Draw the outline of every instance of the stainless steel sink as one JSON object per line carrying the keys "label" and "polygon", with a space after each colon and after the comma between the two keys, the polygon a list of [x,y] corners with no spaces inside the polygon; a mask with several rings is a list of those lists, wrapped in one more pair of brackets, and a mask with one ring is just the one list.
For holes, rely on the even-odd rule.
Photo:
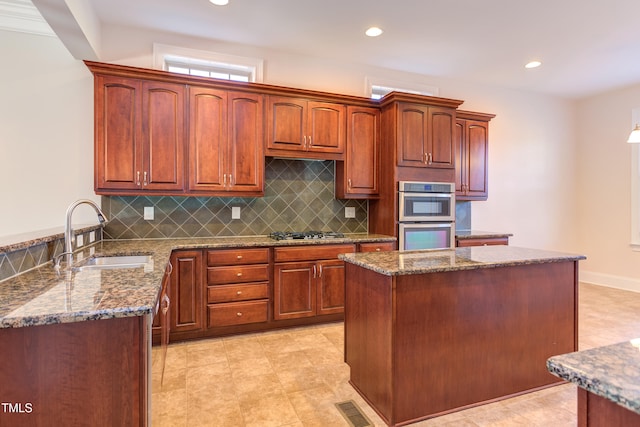
{"label": "stainless steel sink", "polygon": [[119,256],[98,256],[90,258],[82,264],[74,268],[77,271],[92,269],[104,269],[127,268],[134,268],[152,266],[153,258],[149,255],[125,255]]}

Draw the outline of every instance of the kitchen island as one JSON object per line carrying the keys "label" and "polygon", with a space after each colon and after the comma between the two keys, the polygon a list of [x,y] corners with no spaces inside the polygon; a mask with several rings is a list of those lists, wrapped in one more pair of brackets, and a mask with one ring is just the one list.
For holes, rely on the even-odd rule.
{"label": "kitchen island", "polygon": [[351,368],[350,382],[389,426],[403,425],[557,384],[561,382],[547,371],[545,362],[550,356],[577,350],[578,262],[584,256],[506,246],[481,246],[450,250],[356,254],[347,254],[340,256],[346,263],[345,322],[345,361]]}
{"label": "kitchen island", "polygon": [[582,427],[615,426],[640,426],[640,339],[635,339],[630,341],[552,357],[547,362],[547,367],[550,372],[560,378],[577,385],[578,401],[578,426]]}

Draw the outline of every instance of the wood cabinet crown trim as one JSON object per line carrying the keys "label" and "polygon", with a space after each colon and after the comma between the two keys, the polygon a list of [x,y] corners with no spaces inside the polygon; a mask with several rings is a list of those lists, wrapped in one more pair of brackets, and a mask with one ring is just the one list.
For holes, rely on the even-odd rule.
{"label": "wood cabinet crown trim", "polygon": [[197,76],[186,75],[160,70],[97,62],[85,60],[85,64],[94,75],[98,74],[105,75],[161,81],[229,90],[249,92],[265,95],[280,95],[306,98],[312,100],[319,100],[352,105],[369,106],[378,106],[378,101],[364,97],[305,89],[250,82],[237,82]]}

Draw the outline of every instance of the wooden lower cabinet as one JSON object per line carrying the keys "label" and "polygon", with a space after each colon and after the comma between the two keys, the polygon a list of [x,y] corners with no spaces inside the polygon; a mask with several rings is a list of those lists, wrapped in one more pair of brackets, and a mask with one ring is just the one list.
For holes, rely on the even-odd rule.
{"label": "wooden lower cabinet", "polygon": [[172,270],[169,283],[171,304],[170,313],[170,342],[178,341],[333,321],[341,321],[344,317],[345,280],[344,262],[338,259],[339,254],[360,251],[386,251],[395,249],[395,242],[368,242],[355,244],[301,244],[292,246],[178,250],[171,255]]}
{"label": "wooden lower cabinet", "polygon": [[336,258],[339,254],[355,252],[355,245],[346,245],[300,246],[274,249],[274,320],[294,319],[340,313],[344,312],[344,263]]}
{"label": "wooden lower cabinet", "polygon": [[267,322],[268,318],[269,286],[269,248],[251,248],[249,249],[224,249],[207,251],[207,329]]}
{"label": "wooden lower cabinet", "polygon": [[170,313],[170,340],[196,337],[205,330],[202,277],[203,271],[202,259],[203,255],[201,250],[182,250],[173,252],[171,259],[172,269],[170,287],[170,298],[172,302]]}
{"label": "wooden lower cabinet", "polygon": [[151,315],[15,328],[0,329],[0,338],[3,367],[0,371],[0,389],[3,402],[10,403],[16,411],[3,410],[0,414],[0,426],[150,426],[148,418],[149,397],[150,337],[148,333]]}

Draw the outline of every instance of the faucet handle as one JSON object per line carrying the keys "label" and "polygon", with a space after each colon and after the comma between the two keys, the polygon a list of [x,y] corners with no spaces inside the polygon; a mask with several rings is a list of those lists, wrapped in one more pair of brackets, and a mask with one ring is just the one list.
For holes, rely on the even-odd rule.
{"label": "faucet handle", "polygon": [[55,269],[58,270],[61,268],[60,263],[61,265],[61,260],[64,255],[71,255],[74,253],[71,251],[66,251],[59,254],[52,259],[52,262]]}

